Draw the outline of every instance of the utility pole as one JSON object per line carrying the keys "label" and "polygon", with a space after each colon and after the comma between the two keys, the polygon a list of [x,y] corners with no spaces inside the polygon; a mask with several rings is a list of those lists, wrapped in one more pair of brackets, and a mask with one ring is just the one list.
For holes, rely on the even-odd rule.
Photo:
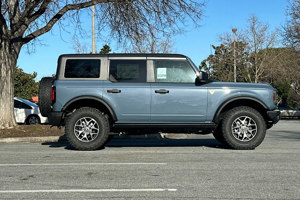
{"label": "utility pole", "polygon": [[237,75],[236,68],[236,34],[237,28],[234,28],[232,29],[234,41],[234,50],[233,48],[234,54],[234,82],[236,82]]}
{"label": "utility pole", "polygon": [[96,53],[96,49],[95,34],[95,6],[92,6],[92,53],[94,54]]}

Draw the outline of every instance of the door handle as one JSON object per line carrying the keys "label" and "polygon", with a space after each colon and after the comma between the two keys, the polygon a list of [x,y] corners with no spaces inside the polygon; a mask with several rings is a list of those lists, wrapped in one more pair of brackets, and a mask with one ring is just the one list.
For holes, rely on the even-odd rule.
{"label": "door handle", "polygon": [[155,93],[165,94],[169,93],[169,90],[161,89],[159,90],[155,90]]}
{"label": "door handle", "polygon": [[107,90],[107,93],[121,93],[121,90],[117,89],[110,89],[112,90]]}

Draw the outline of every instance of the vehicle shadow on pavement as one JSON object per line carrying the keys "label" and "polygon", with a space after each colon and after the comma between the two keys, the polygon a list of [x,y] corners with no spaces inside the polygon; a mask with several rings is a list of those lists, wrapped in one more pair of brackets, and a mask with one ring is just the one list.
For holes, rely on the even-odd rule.
{"label": "vehicle shadow on pavement", "polygon": [[184,146],[193,147],[201,147],[220,148],[224,148],[217,140],[213,139],[172,139],[165,138],[161,139],[113,139],[108,143],[104,146],[109,147],[186,147]]}
{"label": "vehicle shadow on pavement", "polygon": [[[112,139],[107,143],[106,143],[102,149],[106,147],[114,148],[131,147],[202,147],[217,148],[226,149],[228,148],[217,141],[218,140],[212,139],[174,139],[164,138],[160,139],[152,138],[139,139],[125,138],[118,138],[116,139]],[[43,145],[47,145],[51,148],[59,148],[63,147],[67,150],[76,150],[65,140],[61,140],[57,142],[46,142],[41,144]]]}

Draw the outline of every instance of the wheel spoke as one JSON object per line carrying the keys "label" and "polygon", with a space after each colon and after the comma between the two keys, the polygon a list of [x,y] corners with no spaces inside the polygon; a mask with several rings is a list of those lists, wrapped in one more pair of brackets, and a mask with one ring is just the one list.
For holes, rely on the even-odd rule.
{"label": "wheel spoke", "polygon": [[96,139],[99,134],[99,125],[96,120],[90,117],[84,117],[82,118],[81,118],[75,123],[74,128],[74,133],[78,140],[82,142],[90,142]]}
{"label": "wheel spoke", "polygon": [[232,133],[232,134],[236,139],[240,141],[245,142],[252,140],[255,136],[257,132],[257,125],[256,123],[251,117],[247,116],[240,116],[234,120],[231,127]]}

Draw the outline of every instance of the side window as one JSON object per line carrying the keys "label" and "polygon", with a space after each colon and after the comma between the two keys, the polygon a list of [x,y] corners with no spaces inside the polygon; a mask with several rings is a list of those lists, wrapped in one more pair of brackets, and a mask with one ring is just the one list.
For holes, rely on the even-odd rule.
{"label": "side window", "polygon": [[16,100],[14,100],[14,108],[20,108],[21,106],[21,102],[20,102]]}
{"label": "side window", "polygon": [[100,60],[98,59],[68,59],[66,62],[65,71],[65,75],[64,73],[65,78],[99,78],[100,76]]}
{"label": "side window", "polygon": [[188,62],[184,60],[154,60],[154,70],[155,82],[161,82],[182,83],[194,83],[195,81],[196,75],[194,71]]}
{"label": "side window", "polygon": [[21,103],[21,107],[19,108],[24,109],[31,109],[33,108],[28,105],[22,102],[19,103]]}
{"label": "side window", "polygon": [[110,73],[109,71],[110,76],[110,80],[113,82],[146,82],[146,60],[111,60],[110,63]]}
{"label": "side window", "polygon": [[33,108],[28,105],[24,103],[17,100],[14,100],[14,108],[25,109],[31,109]]}

